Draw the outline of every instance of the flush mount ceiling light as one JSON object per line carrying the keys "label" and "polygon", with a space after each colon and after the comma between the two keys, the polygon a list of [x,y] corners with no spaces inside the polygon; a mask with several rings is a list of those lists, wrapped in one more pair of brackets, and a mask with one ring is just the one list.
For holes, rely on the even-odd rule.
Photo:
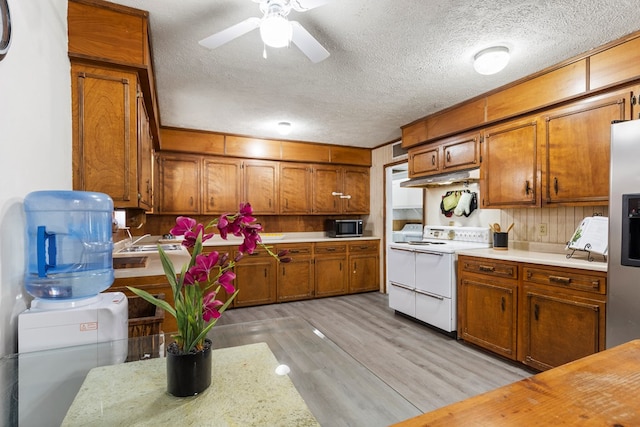
{"label": "flush mount ceiling light", "polygon": [[474,57],[474,70],[480,74],[487,75],[495,74],[504,69],[509,61],[509,48],[502,46],[495,46],[483,50],[477,53]]}
{"label": "flush mount ceiling light", "polygon": [[277,129],[280,134],[283,135],[287,135],[290,133],[291,129],[291,123],[287,122],[279,122],[277,125]]}

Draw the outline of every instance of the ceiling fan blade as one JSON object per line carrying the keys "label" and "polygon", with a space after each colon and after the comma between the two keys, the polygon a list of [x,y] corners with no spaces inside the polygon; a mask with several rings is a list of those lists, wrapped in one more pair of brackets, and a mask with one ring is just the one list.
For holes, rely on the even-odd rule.
{"label": "ceiling fan blade", "polygon": [[214,49],[259,27],[261,20],[255,17],[252,17],[203,39],[198,42],[201,45],[210,49]]}
{"label": "ceiling fan blade", "polygon": [[301,24],[296,21],[290,21],[292,28],[292,40],[295,45],[314,63],[320,62],[330,56],[330,54],[307,30],[303,28]]}
{"label": "ceiling fan blade", "polygon": [[295,10],[301,12],[307,11],[323,5],[329,3],[330,0],[291,0],[291,7]]}

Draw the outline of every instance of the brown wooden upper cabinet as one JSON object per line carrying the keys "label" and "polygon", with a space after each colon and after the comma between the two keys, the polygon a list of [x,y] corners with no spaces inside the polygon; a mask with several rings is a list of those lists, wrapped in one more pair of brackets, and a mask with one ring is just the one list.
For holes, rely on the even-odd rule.
{"label": "brown wooden upper cabinet", "polygon": [[537,170],[537,150],[538,122],[534,116],[490,128],[484,131],[482,154],[481,183],[482,207],[493,207],[497,208],[531,206],[539,205],[539,194],[540,188]]}
{"label": "brown wooden upper cabinet", "polygon": [[318,214],[365,214],[369,212],[369,168],[363,167],[324,165],[313,165],[313,213]]}
{"label": "brown wooden upper cabinet", "polygon": [[408,158],[410,177],[419,177],[480,167],[480,158],[479,154],[480,140],[480,132],[472,132],[452,137],[446,138],[440,141],[422,146],[409,149]]}
{"label": "brown wooden upper cabinet", "polygon": [[542,167],[543,191],[543,204],[604,205],[608,204],[610,151],[610,127],[612,121],[631,119],[631,109],[630,97],[639,90],[638,86],[586,99],[558,109],[554,109],[544,116],[543,144],[544,160]]}
{"label": "brown wooden upper cabinet", "polygon": [[214,157],[205,157],[203,160],[203,198],[204,214],[218,214],[237,211],[242,200],[243,178],[241,161],[237,159]]}
{"label": "brown wooden upper cabinet", "polygon": [[280,212],[284,214],[308,214],[312,213],[312,168],[309,164],[284,162],[280,164],[279,202],[280,206]]}
{"label": "brown wooden upper cabinet", "polygon": [[279,169],[279,162],[270,161],[248,160],[244,160],[242,165],[244,178],[243,179],[244,184],[243,201],[251,203],[253,210],[257,214],[279,214],[278,195]]}
{"label": "brown wooden upper cabinet", "polygon": [[147,118],[144,111],[139,111],[137,73],[107,67],[91,66],[79,63],[72,63],[71,71],[72,89],[73,189],[106,193],[113,199],[115,208],[150,208],[151,188],[151,155],[150,136],[145,122]]}
{"label": "brown wooden upper cabinet", "polygon": [[179,154],[161,153],[158,157],[159,187],[157,212],[163,214],[177,214],[184,215],[189,214],[196,215],[201,213],[201,190],[202,160],[200,156]]}

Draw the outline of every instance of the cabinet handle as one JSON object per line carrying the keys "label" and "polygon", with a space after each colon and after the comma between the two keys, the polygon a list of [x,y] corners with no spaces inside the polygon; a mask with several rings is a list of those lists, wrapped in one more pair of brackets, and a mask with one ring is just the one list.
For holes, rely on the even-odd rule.
{"label": "cabinet handle", "polygon": [[283,265],[282,271],[282,275],[285,276],[286,274],[286,270],[284,266]]}
{"label": "cabinet handle", "polygon": [[552,282],[563,284],[570,284],[571,280],[571,278],[558,276],[548,276],[549,281]]}
{"label": "cabinet handle", "polygon": [[539,306],[540,305],[536,304],[534,306],[534,317],[537,322],[539,319]]}
{"label": "cabinet handle", "polygon": [[341,272],[342,270],[342,262],[340,262],[339,269]]}
{"label": "cabinet handle", "polygon": [[486,266],[480,265],[479,268],[480,271],[489,272],[494,272],[495,270],[496,269],[492,266]]}
{"label": "cabinet handle", "polygon": [[329,252],[333,252],[336,251],[336,248],[330,247],[329,248],[325,248],[325,250]]}
{"label": "cabinet handle", "polygon": [[264,277],[267,278],[267,268],[265,268],[264,271]]}
{"label": "cabinet handle", "polygon": [[435,167],[436,162],[435,155],[434,153],[432,156],[432,165],[434,165]]}
{"label": "cabinet handle", "polygon": [[554,189],[556,196],[558,193],[558,181],[557,177],[554,177]]}
{"label": "cabinet handle", "polygon": [[190,206],[193,206],[194,204],[194,200],[193,196],[191,197],[190,198]]}
{"label": "cabinet handle", "polygon": [[451,162],[451,155],[449,151],[447,151],[446,156],[446,158],[447,162]]}
{"label": "cabinet handle", "polygon": [[526,180],[525,183],[525,194],[528,196],[531,190],[530,184],[529,180]]}
{"label": "cabinet handle", "polygon": [[505,306],[506,302],[504,297],[501,297],[501,309],[504,313],[505,310]]}
{"label": "cabinet handle", "polygon": [[631,105],[636,105],[637,101],[637,97],[636,96],[632,94],[631,97],[630,102],[631,100]]}
{"label": "cabinet handle", "polygon": [[214,207],[212,206],[214,206],[214,198],[212,197],[210,197],[210,206]]}
{"label": "cabinet handle", "polygon": [[344,193],[338,192],[332,192],[332,196],[342,196],[343,194]]}
{"label": "cabinet handle", "polygon": [[351,197],[351,195],[341,195],[340,198],[343,199],[350,199]]}

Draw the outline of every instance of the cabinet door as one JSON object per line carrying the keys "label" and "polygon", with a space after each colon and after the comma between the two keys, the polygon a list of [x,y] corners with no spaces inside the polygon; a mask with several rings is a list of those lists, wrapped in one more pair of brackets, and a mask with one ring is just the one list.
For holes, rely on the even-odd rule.
{"label": "cabinet door", "polygon": [[150,128],[148,115],[146,109],[143,97],[139,91],[137,99],[138,109],[138,168],[139,206],[144,209],[151,210],[153,206],[152,180],[153,148],[153,139]]}
{"label": "cabinet door", "polygon": [[234,268],[236,276],[235,284],[239,291],[234,301],[234,307],[250,306],[275,303],[276,299],[277,261],[264,251],[257,250],[251,255],[246,255]]}
{"label": "cabinet door", "polygon": [[304,245],[285,245],[280,249],[285,249],[289,250],[289,255],[293,260],[289,263],[282,263],[278,264],[277,292],[277,301],[279,302],[306,299],[313,297],[314,287],[314,268],[311,245],[307,244]]}
{"label": "cabinet door", "polygon": [[443,162],[443,172],[465,169],[469,169],[474,167],[478,167],[480,162],[479,157],[479,144],[480,138],[478,133],[473,133],[446,140],[442,143]]}
{"label": "cabinet door", "polygon": [[346,214],[369,214],[369,194],[370,196],[369,172],[369,168],[344,168],[343,172],[344,176],[343,180],[344,186],[342,191],[345,198],[341,198],[342,202],[342,212]]}
{"label": "cabinet door", "polygon": [[567,204],[588,203],[600,205],[607,204],[609,189],[610,133],[611,121],[629,118],[627,91],[613,95],[578,103],[570,107],[554,111],[544,119],[546,160],[544,179],[544,202],[548,204],[563,203]]}
{"label": "cabinet door", "polygon": [[71,70],[72,89],[73,189],[106,193],[113,199],[115,208],[138,207],[137,110],[137,74],[120,70],[72,64]]}
{"label": "cabinet door", "polygon": [[538,204],[539,184],[537,178],[537,120],[524,120],[493,128],[487,129],[484,135],[482,163],[483,180],[481,181],[482,189],[482,207],[507,207],[534,206]]}
{"label": "cabinet door", "polygon": [[348,275],[347,252],[346,244],[318,243],[315,246],[315,293],[316,297],[343,295],[347,293],[349,275]]}
{"label": "cabinet door", "polygon": [[409,175],[411,177],[416,177],[424,175],[440,173],[440,146],[430,146],[428,147],[423,147],[416,149],[410,149],[408,157]]}
{"label": "cabinet door", "polygon": [[242,177],[241,162],[235,159],[215,158],[209,158],[205,157],[203,164],[203,196],[204,214],[220,214],[228,212],[234,212],[238,210],[241,201],[242,183]]}
{"label": "cabinet door", "polygon": [[312,179],[311,167],[305,164],[287,163],[280,163],[280,176],[279,195],[280,213],[285,214],[308,214],[312,212],[311,194],[312,188],[311,177]]}
{"label": "cabinet door", "polygon": [[379,290],[379,279],[380,275],[379,273],[380,267],[379,258],[377,254],[366,254],[351,255],[349,257],[350,272],[349,287],[349,293],[365,292],[370,291],[375,291]]}
{"label": "cabinet door", "polygon": [[480,276],[462,275],[460,279],[458,312],[459,322],[459,336],[466,341],[473,343],[510,359],[516,359],[517,327],[517,286],[515,282],[511,283],[490,278],[484,278]]}
{"label": "cabinet door", "polygon": [[605,317],[605,302],[561,294],[542,288],[524,285],[523,289],[524,295],[522,318],[522,325],[523,363],[540,370],[546,370],[597,352],[604,349],[604,341],[603,336]]}
{"label": "cabinet door", "polygon": [[249,202],[255,214],[278,214],[278,163],[266,161],[252,161],[248,160],[243,162],[244,180],[244,193],[243,202]]}
{"label": "cabinet door", "polygon": [[160,184],[159,199],[159,211],[163,214],[190,214],[195,215],[200,213],[200,192],[201,158],[197,156],[160,154],[159,159],[159,178]]}
{"label": "cabinet door", "polygon": [[340,213],[341,199],[339,198],[343,187],[341,170],[338,167],[329,165],[318,165],[313,167],[313,188],[312,192],[313,196],[313,214],[335,214]]}

